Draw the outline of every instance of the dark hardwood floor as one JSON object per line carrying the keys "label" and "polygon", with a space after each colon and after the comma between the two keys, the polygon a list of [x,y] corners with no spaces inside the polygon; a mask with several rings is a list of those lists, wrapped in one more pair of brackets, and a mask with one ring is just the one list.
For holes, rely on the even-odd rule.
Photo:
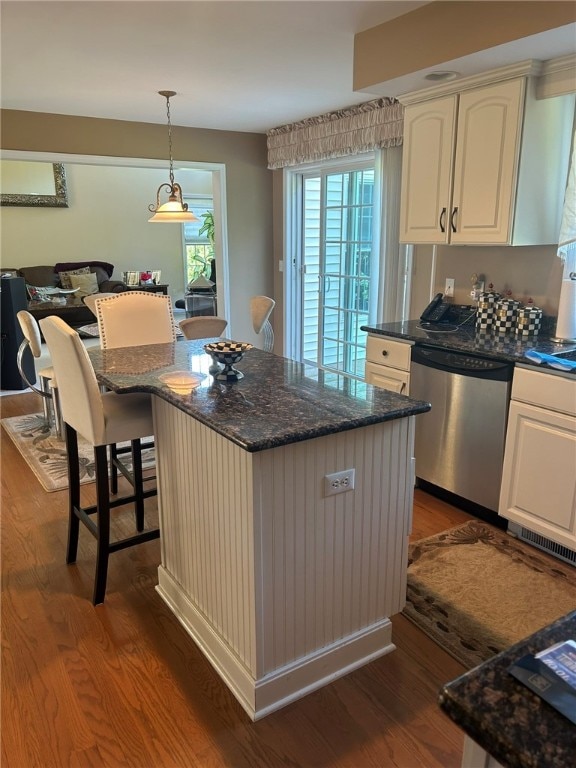
{"label": "dark hardwood floor", "polygon": [[[441,712],[436,702],[440,686],[463,672],[464,668],[401,615],[392,617],[395,651],[253,724],[154,590],[161,542],[155,541],[111,555],[106,603],[95,608],[91,602],[95,540],[82,531],[77,565],[65,565],[67,491],[46,493],[9,439],[1,429],[2,539],[2,766],[14,768],[188,768],[307,767],[368,768],[447,768],[460,766],[464,734]],[[469,519],[468,514],[417,490],[415,495],[413,539],[429,536]],[[41,410],[39,399],[34,393],[0,397],[1,418]],[[83,486],[83,493],[93,494],[93,486]]]}

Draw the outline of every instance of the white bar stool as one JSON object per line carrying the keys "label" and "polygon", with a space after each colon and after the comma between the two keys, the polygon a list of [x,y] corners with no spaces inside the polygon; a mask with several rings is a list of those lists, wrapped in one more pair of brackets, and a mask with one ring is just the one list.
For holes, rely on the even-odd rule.
{"label": "white bar stool", "polygon": [[[150,529],[110,542],[110,509],[131,503],[137,505],[157,491],[144,491],[142,478],[130,496],[111,499],[108,480],[107,447],[118,442],[129,441],[133,443],[153,432],[151,398],[144,393],[118,394],[111,392],[102,393],[85,347],[76,331],[71,328],[59,317],[50,316],[39,321],[51,355],[54,369],[60,381],[59,390],[66,437],[69,489],[69,523],[66,562],[70,564],[76,562],[80,523],[84,525],[97,541],[96,565],[93,596],[94,605],[102,603],[105,597],[109,555],[116,551],[158,538],[160,534],[158,528]],[[78,450],[78,433],[94,447],[97,504],[87,507],[81,507]]]}
{"label": "white bar stool", "polygon": [[17,354],[17,367],[22,378],[31,389],[42,397],[44,417],[49,425],[53,426],[57,437],[63,437],[63,425],[60,411],[58,391],[55,375],[52,367],[46,367],[36,371],[36,375],[40,382],[40,389],[27,378],[22,362],[23,356],[28,348],[35,359],[39,359],[42,354],[40,329],[36,320],[27,310],[21,310],[16,315],[23,333],[24,337]]}

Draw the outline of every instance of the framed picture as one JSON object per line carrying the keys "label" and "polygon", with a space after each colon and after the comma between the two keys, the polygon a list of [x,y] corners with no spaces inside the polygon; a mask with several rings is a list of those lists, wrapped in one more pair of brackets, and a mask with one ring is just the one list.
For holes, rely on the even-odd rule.
{"label": "framed picture", "polygon": [[[3,193],[0,195],[0,206],[47,207],[68,207],[68,197],[64,164],[58,163],[51,164],[40,162],[1,160]],[[8,194],[4,192],[10,190]]]}
{"label": "framed picture", "polygon": [[157,285],[161,283],[161,271],[159,270],[153,270],[151,274],[152,274],[152,278],[153,282]]}
{"label": "framed picture", "polygon": [[123,274],[123,280],[127,286],[138,286],[140,283],[140,272],[136,271],[124,271]]}

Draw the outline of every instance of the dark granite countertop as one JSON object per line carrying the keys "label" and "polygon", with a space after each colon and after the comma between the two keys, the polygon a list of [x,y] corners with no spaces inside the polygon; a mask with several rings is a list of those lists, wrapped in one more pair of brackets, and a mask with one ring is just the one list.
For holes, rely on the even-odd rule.
{"label": "dark granite countertop", "polygon": [[[173,343],[107,350],[91,348],[89,354],[100,383],[117,392],[149,392],[159,396],[249,452],[258,451],[426,412],[430,409],[430,404],[341,376],[306,367],[299,363],[255,348],[249,350],[235,367],[244,373],[244,378],[234,383],[219,383],[207,372],[212,360],[203,350],[204,341],[178,341]],[[162,373],[177,370],[190,371],[202,375],[202,384],[187,395],[176,394],[158,379]]]}
{"label": "dark granite countertop", "polygon": [[576,765],[576,726],[508,673],[510,665],[526,654],[534,654],[560,641],[576,637],[576,610],[444,686],[439,697],[440,707],[464,732],[506,768],[566,768]]}
{"label": "dark granite countertop", "polygon": [[533,362],[524,356],[527,349],[535,349],[539,352],[551,354],[576,350],[576,344],[560,344],[552,342],[548,334],[540,333],[534,337],[523,338],[510,334],[489,334],[477,332],[472,324],[464,324],[455,331],[443,331],[441,322],[432,329],[422,329],[420,320],[411,320],[402,322],[368,325],[361,326],[362,330],[375,335],[383,335],[438,347],[450,350],[470,353],[489,358],[534,366],[550,373],[573,377],[576,375],[576,368],[571,372],[562,372]]}

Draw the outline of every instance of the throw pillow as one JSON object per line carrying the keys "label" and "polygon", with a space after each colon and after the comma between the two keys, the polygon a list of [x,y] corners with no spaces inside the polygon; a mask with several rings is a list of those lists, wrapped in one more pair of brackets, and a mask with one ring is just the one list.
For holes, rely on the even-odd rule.
{"label": "throw pillow", "polygon": [[65,271],[59,273],[60,283],[62,288],[66,289],[70,289],[73,287],[71,281],[71,276],[79,275],[83,275],[90,274],[90,268],[88,267],[73,270]]}
{"label": "throw pillow", "polygon": [[110,277],[106,271],[102,267],[98,266],[91,266],[90,269],[92,273],[96,274],[97,278],[98,285],[100,285],[104,282],[110,281]]}
{"label": "throw pillow", "polygon": [[71,275],[70,277],[71,287],[80,289],[74,294],[79,297],[83,297],[89,295],[99,293],[97,278],[96,273],[87,273],[89,274]]}

